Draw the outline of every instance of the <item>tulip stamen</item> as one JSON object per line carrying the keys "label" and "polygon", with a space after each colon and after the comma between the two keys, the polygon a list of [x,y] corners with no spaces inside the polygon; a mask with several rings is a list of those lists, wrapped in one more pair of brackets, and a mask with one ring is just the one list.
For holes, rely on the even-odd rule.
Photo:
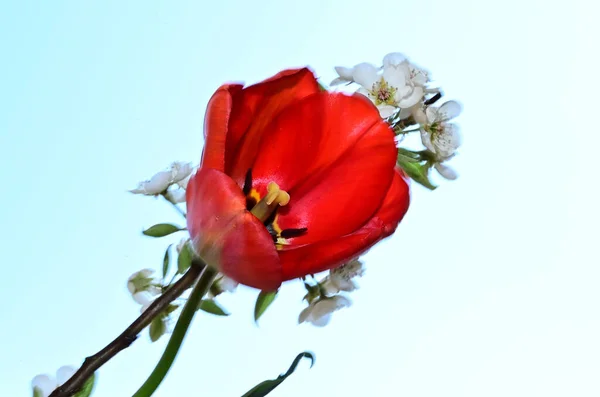
{"label": "tulip stamen", "polygon": [[290,195],[285,191],[280,189],[280,187],[274,182],[270,182],[267,186],[267,194],[251,209],[251,213],[264,223],[267,220],[279,206],[284,206],[288,204],[290,200]]}

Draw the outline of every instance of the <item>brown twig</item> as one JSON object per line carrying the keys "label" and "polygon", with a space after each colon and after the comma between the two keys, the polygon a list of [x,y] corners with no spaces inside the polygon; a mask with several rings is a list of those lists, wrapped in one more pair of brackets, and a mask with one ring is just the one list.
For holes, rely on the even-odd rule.
{"label": "brown twig", "polygon": [[185,291],[194,285],[199,276],[206,265],[200,260],[196,258],[192,261],[192,266],[182,277],[151,304],[131,325],[109,344],[101,350],[95,354],[86,358],[79,369],[68,381],[51,393],[49,397],[71,397],[82,388],[84,384],[94,373],[99,368],[120,352],[131,345],[137,338],[139,333],[152,322],[152,320],[163,312],[171,302],[181,295]]}

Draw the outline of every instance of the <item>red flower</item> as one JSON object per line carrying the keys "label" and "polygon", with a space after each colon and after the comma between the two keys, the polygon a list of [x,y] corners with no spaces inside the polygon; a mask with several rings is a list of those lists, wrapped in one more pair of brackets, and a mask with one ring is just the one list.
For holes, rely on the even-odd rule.
{"label": "red flower", "polygon": [[311,71],[306,69],[284,71],[270,79],[246,88],[237,84],[224,85],[218,89],[209,102],[205,119],[205,145],[200,169],[191,179],[187,189],[188,227],[197,253],[209,264],[240,283],[265,290],[276,290],[283,281],[334,268],[361,254],[377,242],[393,233],[409,206],[409,187],[401,171],[395,167],[397,154],[393,132],[381,118],[375,106],[363,96],[321,91]]}

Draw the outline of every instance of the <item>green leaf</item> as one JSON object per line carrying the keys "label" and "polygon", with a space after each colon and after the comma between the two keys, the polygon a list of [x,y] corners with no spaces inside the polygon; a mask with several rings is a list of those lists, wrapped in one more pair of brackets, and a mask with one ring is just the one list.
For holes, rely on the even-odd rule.
{"label": "green leaf", "polygon": [[172,313],[178,309],[179,307],[179,305],[173,304],[169,304],[165,310],[165,313],[168,315]]}
{"label": "green leaf", "polygon": [[188,245],[189,244],[185,244],[181,250],[178,257],[178,262],[177,264],[178,268],[177,273],[181,274],[185,273],[190,267],[192,262],[192,253]]}
{"label": "green leaf", "polygon": [[255,306],[254,315],[255,322],[257,322],[259,318],[263,315],[266,310],[272,303],[277,295],[278,291],[271,291],[270,292],[262,291],[258,295]]}
{"label": "green leaf", "polygon": [[170,264],[170,258],[169,251],[172,245],[171,243],[166,249],[163,261],[163,265],[162,269],[163,279],[166,278],[167,275],[169,270]]}
{"label": "green leaf", "polygon": [[75,394],[74,395],[73,397],[89,397],[94,389],[96,377],[94,373],[90,378],[87,379],[83,386],[81,390]]}
{"label": "green leaf", "polygon": [[220,316],[229,316],[230,314],[217,304],[214,300],[210,299],[203,299],[200,303],[198,307],[198,309],[206,312],[212,314]]}
{"label": "green leaf", "polygon": [[142,232],[145,235],[152,237],[163,237],[179,231],[185,230],[185,228],[181,228],[172,224],[164,224],[158,224],[154,225],[147,229]]}
{"label": "green leaf", "polygon": [[420,164],[415,162],[403,161],[398,161],[398,165],[416,182],[431,190],[438,188],[430,182],[428,176],[429,167],[425,164]]}
{"label": "green leaf", "polygon": [[415,152],[402,148],[398,148],[398,154],[397,161],[399,162],[403,161],[408,162],[417,162],[421,161],[419,153]]}
{"label": "green leaf", "polygon": [[39,388],[38,387],[34,387],[33,392],[33,397],[43,397],[44,395],[43,391]]}
{"label": "green leaf", "polygon": [[298,355],[295,359],[290,367],[286,373],[281,375],[277,378],[272,380],[268,380],[264,381],[257,385],[242,396],[243,397],[263,397],[268,394],[278,386],[288,377],[294,372],[299,363],[301,359],[305,357],[311,359],[311,369],[315,361],[313,353],[307,352],[303,352]]}
{"label": "green leaf", "polygon": [[166,333],[167,327],[165,323],[165,317],[161,316],[157,316],[151,323],[149,329],[149,335],[152,342],[155,342],[160,339],[160,337]]}

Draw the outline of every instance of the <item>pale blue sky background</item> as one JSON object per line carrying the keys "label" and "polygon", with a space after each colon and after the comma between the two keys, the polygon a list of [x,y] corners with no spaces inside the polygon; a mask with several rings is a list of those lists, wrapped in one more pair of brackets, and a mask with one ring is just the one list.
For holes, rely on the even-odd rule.
{"label": "pale blue sky background", "polygon": [[[140,230],[159,221],[180,221],[173,210],[157,200],[129,195],[126,190],[174,160],[199,161],[203,141],[201,134],[205,104],[217,86],[227,80],[259,81],[286,67],[310,64],[328,83],[334,76],[332,66],[378,61],[389,51],[402,51],[434,73],[449,98],[461,100],[466,110],[459,120],[465,137],[460,156],[453,162],[462,178],[431,193],[415,185],[412,206],[396,234],[365,256],[368,269],[351,308],[335,314],[332,323],[324,329],[296,325],[303,289],[298,283],[289,283],[257,329],[251,318],[256,291],[245,289],[220,301],[234,314],[227,318],[197,315],[178,362],[155,396],[238,396],[258,382],[283,372],[297,353],[307,348],[318,355],[314,369],[305,365],[272,396],[409,396],[413,397],[600,396],[600,344],[598,244],[599,203],[597,164],[599,66],[595,41],[599,33],[591,3],[584,0],[561,2],[525,0],[483,1],[226,1],[213,2],[83,1],[10,1],[0,4],[0,176],[3,186],[0,202],[0,250],[2,258],[2,325],[0,329],[0,396],[30,396],[29,381],[37,373],[52,373],[63,364],[78,365],[84,357],[100,349],[137,316],[139,307],[130,299],[124,283],[129,275],[142,267],[160,267],[165,246],[179,237],[156,241],[142,236]],[[151,345],[146,335],[100,371],[96,397],[131,396],[153,367],[167,340]]]}

